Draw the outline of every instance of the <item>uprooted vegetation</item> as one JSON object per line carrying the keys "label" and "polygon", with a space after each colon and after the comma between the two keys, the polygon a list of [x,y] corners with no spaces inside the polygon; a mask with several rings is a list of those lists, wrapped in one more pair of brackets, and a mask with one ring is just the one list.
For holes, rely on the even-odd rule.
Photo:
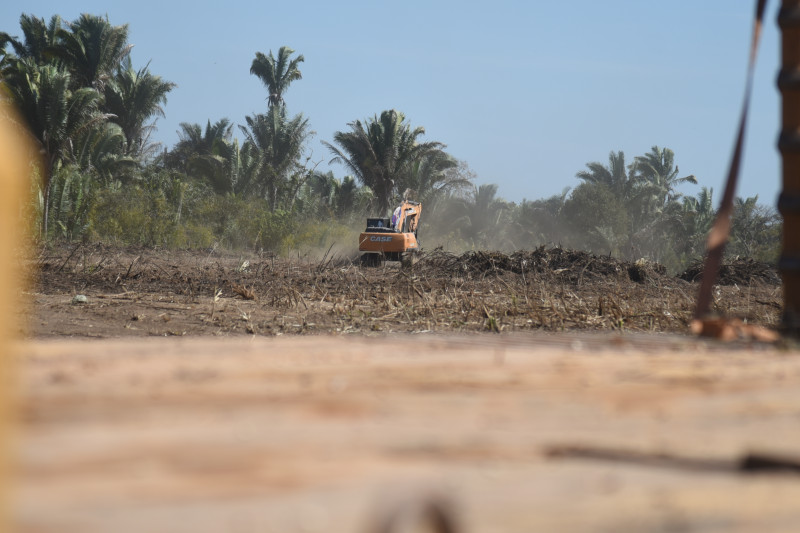
{"label": "uprooted vegetation", "polygon": [[[319,260],[289,259],[263,254],[247,254],[77,245],[41,250],[38,260],[40,273],[36,285],[35,319],[30,330],[33,335],[85,335],[108,336],[135,335],[364,333],[377,332],[503,332],[533,330],[622,330],[664,332],[685,332],[694,308],[697,283],[667,274],[663,266],[645,261],[630,262],[559,248],[518,251],[511,254],[477,251],[457,255],[439,249],[424,254],[409,269],[392,262],[377,268],[364,268],[349,258],[328,255]],[[773,269],[748,265],[746,270],[737,270],[737,264],[726,265],[739,281],[715,287],[715,310],[721,314],[743,318],[754,325],[775,326],[779,320],[781,289]],[[78,293],[89,297],[86,304],[72,304],[72,297]]]}
{"label": "uprooted vegetation", "polygon": [[[757,281],[771,285],[777,285],[781,282],[777,271],[773,266],[747,258],[741,258],[737,257],[722,264],[717,279],[718,285],[747,285]],[[689,266],[679,277],[687,281],[701,281],[703,276],[703,266],[701,262],[696,262]]]}

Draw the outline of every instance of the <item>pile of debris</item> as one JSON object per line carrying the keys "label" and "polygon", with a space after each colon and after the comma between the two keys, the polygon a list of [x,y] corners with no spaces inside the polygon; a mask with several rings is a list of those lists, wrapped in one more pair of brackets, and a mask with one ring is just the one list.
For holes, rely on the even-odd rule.
{"label": "pile of debris", "polygon": [[[754,283],[759,283],[767,285],[781,285],[781,279],[775,266],[747,258],[737,258],[722,263],[716,284],[723,285],[750,285]],[[698,282],[702,280],[703,272],[703,263],[699,261],[693,264],[677,277],[690,282]]]}
{"label": "pile of debris", "polygon": [[457,255],[438,249],[428,253],[423,254],[418,264],[418,268],[424,269],[433,274],[485,275],[489,273],[513,272],[519,274],[533,274],[541,276],[558,276],[562,281],[579,282],[587,277],[602,278],[629,279],[638,283],[661,279],[667,275],[666,267],[643,259],[633,263],[624,261],[608,256],[599,256],[584,251],[570,250],[559,248],[547,249],[543,246],[533,250],[521,250],[508,254],[496,251],[470,251]]}
{"label": "pile of debris", "polygon": [[[657,282],[669,276],[663,265],[643,259],[632,262],[620,260],[609,256],[599,256],[583,251],[540,247],[534,250],[519,250],[509,254],[497,251],[470,251],[458,255],[438,249],[422,254],[418,267],[431,274],[481,276],[492,273],[510,272],[543,276],[557,276],[561,281],[579,282],[589,277],[598,278],[628,279],[637,283]],[[772,265],[750,259],[736,258],[724,263],[721,267],[717,283],[723,285],[749,285],[755,283],[770,285],[780,285],[781,281],[776,268]],[[702,278],[703,263],[698,261],[676,277],[689,282],[699,282]]]}

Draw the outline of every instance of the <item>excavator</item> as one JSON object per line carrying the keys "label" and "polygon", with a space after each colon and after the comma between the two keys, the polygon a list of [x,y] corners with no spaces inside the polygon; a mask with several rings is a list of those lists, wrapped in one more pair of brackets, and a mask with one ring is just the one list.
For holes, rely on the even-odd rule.
{"label": "excavator", "polygon": [[395,210],[391,218],[367,218],[367,226],[365,231],[360,234],[359,241],[359,251],[362,252],[361,261],[364,266],[379,266],[385,261],[400,261],[406,264],[413,261],[414,257],[420,250],[417,234],[422,207],[419,202],[404,200]]}

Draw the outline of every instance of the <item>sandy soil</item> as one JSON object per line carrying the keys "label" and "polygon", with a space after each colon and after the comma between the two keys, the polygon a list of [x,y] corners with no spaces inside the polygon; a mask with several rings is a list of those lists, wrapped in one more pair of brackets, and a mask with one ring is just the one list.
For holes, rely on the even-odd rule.
{"label": "sandy soil", "polygon": [[574,334],[566,335],[330,337],[34,341],[22,345],[22,421],[16,519],[20,532],[267,532],[380,531],[374,524],[398,505],[436,496],[447,501],[461,531],[660,532],[792,532],[800,521],[800,476],[793,472],[743,471],[740,460],[751,452],[795,460],[800,454],[800,360],[795,353],[762,346],[721,346],[679,336]]}

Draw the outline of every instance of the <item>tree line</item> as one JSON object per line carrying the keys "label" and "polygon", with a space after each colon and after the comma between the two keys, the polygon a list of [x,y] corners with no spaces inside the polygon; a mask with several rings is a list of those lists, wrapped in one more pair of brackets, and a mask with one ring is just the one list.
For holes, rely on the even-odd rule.
{"label": "tree line", "polygon": [[[151,72],[148,65],[134,68],[127,25],[113,26],[107,18],[85,14],[73,21],[20,16],[20,36],[0,32],[0,97],[13,102],[44,156],[31,181],[31,204],[36,233],[42,241],[92,239],[161,246],[206,247],[216,244],[278,251],[353,242],[366,214],[384,214],[404,196],[426,203],[421,237],[426,248],[445,242],[449,248],[511,249],[551,244],[584,249],[628,259],[648,258],[677,269],[702,255],[705,235],[714,216],[711,190],[703,187],[696,196],[685,196],[678,187],[698,183],[694,175],[681,176],[671,149],[656,147],[626,163],[623,151],[610,153],[608,164],[593,161],[576,174],[578,185],[550,198],[512,203],[497,196],[497,184],[479,184],[467,164],[449,155],[443,142],[424,140],[425,128],[412,125],[402,112],[392,109],[350,123],[324,144],[343,175],[320,171],[306,149],[312,134],[307,116],[288,113],[285,98],[291,84],[301,79],[304,57],[285,45],[276,54],[256,52],[249,70],[266,88],[266,108],[247,116],[240,125],[225,117],[199,123],[181,122],[177,144],[165,148],[150,139],[175,84]],[[776,259],[781,223],[775,212],[753,198],[737,199],[730,253],[771,261]]]}

